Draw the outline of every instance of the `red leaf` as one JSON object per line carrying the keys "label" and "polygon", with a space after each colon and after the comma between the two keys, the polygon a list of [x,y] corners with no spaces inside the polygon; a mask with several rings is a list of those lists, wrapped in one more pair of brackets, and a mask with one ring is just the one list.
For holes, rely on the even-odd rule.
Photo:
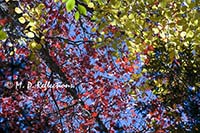
{"label": "red leaf", "polygon": [[134,68],[131,66],[127,66],[125,69],[126,72],[133,72]]}
{"label": "red leaf", "polygon": [[82,40],[87,41],[88,41],[88,38],[85,38]]}
{"label": "red leaf", "polygon": [[132,116],[135,117],[136,115],[134,111],[135,110],[131,110]]}
{"label": "red leaf", "polygon": [[149,63],[149,59],[147,59],[149,58],[145,59],[145,64],[148,64]]}
{"label": "red leaf", "polygon": [[0,19],[0,25],[4,26],[8,21],[8,19],[4,18],[5,19]]}
{"label": "red leaf", "polygon": [[95,97],[92,93],[90,96],[91,99],[95,99]]}
{"label": "red leaf", "polygon": [[97,53],[93,53],[92,57],[93,55],[93,58],[97,58],[98,54]]}
{"label": "red leaf", "polygon": [[165,131],[161,129],[160,129],[155,132],[157,133],[165,133]]}
{"label": "red leaf", "polygon": [[150,51],[154,51],[154,47],[151,45],[149,45],[147,49]]}
{"label": "red leaf", "polygon": [[114,130],[110,130],[110,133],[115,133],[115,131]]}
{"label": "red leaf", "polygon": [[92,117],[96,117],[98,114],[95,112],[93,112],[92,115]]}
{"label": "red leaf", "polygon": [[87,110],[89,110],[89,106],[86,104],[85,103],[84,108]]}
{"label": "red leaf", "polygon": [[84,126],[86,126],[94,124],[94,120],[90,120],[85,123],[84,122]]}
{"label": "red leaf", "polygon": [[99,71],[102,72],[104,72],[104,69],[101,67],[99,67]]}
{"label": "red leaf", "polygon": [[126,64],[128,62],[128,58],[126,57],[123,58],[123,59]]}

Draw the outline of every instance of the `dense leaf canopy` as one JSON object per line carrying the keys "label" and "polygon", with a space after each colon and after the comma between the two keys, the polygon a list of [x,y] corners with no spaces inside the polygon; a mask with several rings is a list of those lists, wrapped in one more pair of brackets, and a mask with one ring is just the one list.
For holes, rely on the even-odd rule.
{"label": "dense leaf canopy", "polygon": [[163,132],[200,131],[200,32],[200,2],[196,0],[79,0],[24,0],[18,1],[4,0],[0,0],[0,121],[0,130],[6,132],[30,131],[35,132],[152,132],[162,133]]}

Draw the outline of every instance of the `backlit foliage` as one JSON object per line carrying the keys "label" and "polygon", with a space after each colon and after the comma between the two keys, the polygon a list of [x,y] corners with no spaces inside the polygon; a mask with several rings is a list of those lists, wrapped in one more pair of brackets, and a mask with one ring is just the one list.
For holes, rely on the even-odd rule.
{"label": "backlit foliage", "polygon": [[[198,131],[200,122],[199,119],[199,114],[200,62],[200,30],[199,23],[200,19],[199,0],[193,0],[77,0],[24,0],[20,1],[0,0],[0,102],[0,130],[10,132],[18,132],[24,130],[28,131],[55,132],[115,132],[119,131],[132,132],[163,132]],[[38,81],[56,83],[71,85],[67,87],[37,87]],[[23,81],[21,87],[16,87],[16,83]],[[32,83],[33,87],[28,87],[28,82]]]}

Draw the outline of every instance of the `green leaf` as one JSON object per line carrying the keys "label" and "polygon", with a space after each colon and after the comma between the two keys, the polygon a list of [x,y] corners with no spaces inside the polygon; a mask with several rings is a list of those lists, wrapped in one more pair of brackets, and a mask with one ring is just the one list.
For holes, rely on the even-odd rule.
{"label": "green leaf", "polygon": [[88,3],[91,1],[89,0],[83,0],[83,2]]}
{"label": "green leaf", "polygon": [[75,18],[78,22],[78,20],[80,17],[80,15],[78,11],[75,13]]}
{"label": "green leaf", "polygon": [[78,5],[78,9],[81,14],[86,15],[87,13],[87,11],[85,7],[79,4]]}
{"label": "green leaf", "polygon": [[97,0],[98,4],[101,5],[103,4],[102,0]]}
{"label": "green leaf", "polygon": [[1,30],[0,33],[0,40],[3,40],[7,38],[7,33]]}
{"label": "green leaf", "polygon": [[159,5],[161,6],[159,7],[165,8],[167,4],[167,2],[168,1],[164,0],[162,1],[161,1]]}
{"label": "green leaf", "polygon": [[74,9],[75,5],[75,0],[68,0],[66,3],[66,8],[68,12],[69,12]]}

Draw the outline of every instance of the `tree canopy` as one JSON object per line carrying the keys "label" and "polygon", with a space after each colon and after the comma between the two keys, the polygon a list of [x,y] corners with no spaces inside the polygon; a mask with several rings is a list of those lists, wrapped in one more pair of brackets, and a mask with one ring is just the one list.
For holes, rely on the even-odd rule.
{"label": "tree canopy", "polygon": [[0,0],[0,114],[0,130],[6,132],[30,131],[35,132],[128,132],[155,132],[159,133],[166,132],[194,131],[198,132],[200,128],[200,41],[200,29],[199,25],[200,17],[200,2],[196,0],[119,0],[32,0],[34,1],[26,0],[17,1],[5,0]]}

